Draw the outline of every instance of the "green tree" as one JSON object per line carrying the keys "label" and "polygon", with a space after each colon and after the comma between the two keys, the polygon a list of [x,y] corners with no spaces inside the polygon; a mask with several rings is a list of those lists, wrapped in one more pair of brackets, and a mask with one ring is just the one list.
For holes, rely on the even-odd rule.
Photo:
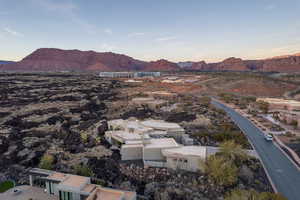
{"label": "green tree", "polygon": [[49,154],[44,154],[40,161],[39,166],[39,168],[50,170],[54,169],[53,168],[54,158],[54,156]]}
{"label": "green tree", "polygon": [[264,192],[260,193],[254,190],[241,190],[237,189],[232,191],[225,196],[225,200],[288,200],[280,194],[277,194],[268,192]]}
{"label": "green tree", "polygon": [[262,101],[258,101],[257,104],[259,109],[265,113],[268,113],[269,109],[269,103],[267,102]]}
{"label": "green tree", "polygon": [[222,157],[214,155],[213,155],[209,157],[205,163],[204,171],[205,169],[205,171],[212,180],[216,183],[223,186],[230,186],[234,185],[237,181],[237,176],[238,170],[236,166],[231,162]]}
{"label": "green tree", "polygon": [[246,152],[242,147],[240,144],[236,144],[233,140],[223,142],[220,146],[220,150],[219,154],[220,154],[226,158],[224,159],[227,159],[231,161],[236,163],[240,163],[242,161],[247,159],[248,157],[247,153]]}
{"label": "green tree", "polygon": [[79,165],[75,165],[74,168],[76,174],[82,176],[90,177],[94,176],[94,174],[92,170],[87,166],[86,165],[82,165],[78,164]]}

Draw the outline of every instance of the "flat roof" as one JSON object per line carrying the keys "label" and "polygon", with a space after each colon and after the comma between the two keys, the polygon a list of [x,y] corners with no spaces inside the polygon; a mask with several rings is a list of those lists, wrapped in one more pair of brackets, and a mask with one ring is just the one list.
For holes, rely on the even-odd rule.
{"label": "flat roof", "polygon": [[112,136],[114,136],[120,138],[124,140],[140,140],[144,137],[146,139],[150,138],[148,134],[144,134],[144,136],[141,134],[135,133],[131,133],[123,131],[117,131],[115,132],[111,132]]}
{"label": "flat roof", "polygon": [[163,152],[164,154],[173,155],[192,156],[202,156],[200,157],[206,156],[206,147],[204,146],[182,146],[178,148],[167,149],[163,150]]}
{"label": "flat roof", "polygon": [[68,175],[63,173],[57,172],[54,173],[47,177],[47,179],[50,179],[58,181],[63,181]]}
{"label": "flat roof", "polygon": [[258,98],[257,101],[261,101],[259,100],[274,104],[280,104],[299,105],[300,107],[300,101],[292,100],[283,99],[275,98]]}
{"label": "flat roof", "polygon": [[181,126],[175,123],[169,123],[164,121],[158,120],[148,120],[141,122],[144,126],[150,127],[156,129],[163,129],[161,130],[170,129],[182,129]]}
{"label": "flat roof", "polygon": [[148,143],[144,145],[144,148],[164,148],[177,147],[179,146],[176,141],[172,138],[158,138],[156,139],[151,139],[150,138],[149,143]]}
{"label": "flat roof", "polygon": [[[58,196],[47,194],[49,193],[45,193],[43,188],[28,186],[29,185],[24,185],[22,186],[18,186],[11,189],[3,193],[0,193],[0,199],[3,200],[27,200],[31,199],[52,200],[57,200],[59,199]],[[13,192],[16,190],[18,190],[18,192]]]}
{"label": "flat roof", "polygon": [[59,184],[65,186],[80,188],[83,184],[86,184],[89,180],[89,178],[87,177],[75,175],[68,175],[66,179]]}
{"label": "flat roof", "polygon": [[85,186],[81,191],[85,192],[90,193],[97,187],[99,187],[97,185],[93,184],[89,184],[85,185]]}
{"label": "flat roof", "polygon": [[126,148],[126,149],[131,148],[143,148],[144,145],[142,144],[124,144],[124,146],[123,144],[121,148],[123,149]]}
{"label": "flat roof", "polygon": [[123,196],[125,199],[126,200],[130,200],[135,196],[135,192],[126,191],[118,190],[107,188],[97,187],[94,191],[86,200],[120,200]]}

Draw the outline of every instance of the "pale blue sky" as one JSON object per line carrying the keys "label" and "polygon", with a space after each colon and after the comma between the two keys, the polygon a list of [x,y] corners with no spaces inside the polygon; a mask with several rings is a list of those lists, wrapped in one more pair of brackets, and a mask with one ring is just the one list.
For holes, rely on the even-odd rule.
{"label": "pale blue sky", "polygon": [[147,60],[153,60],[164,58],[174,61],[190,60],[195,61],[205,60],[209,62],[218,61],[231,56],[246,58],[262,58],[285,54],[300,52],[300,0],[192,0],[0,0],[0,60],[18,60],[29,54],[37,48],[48,47],[67,49],[73,49],[103,51],[111,51],[128,55],[138,59]]}

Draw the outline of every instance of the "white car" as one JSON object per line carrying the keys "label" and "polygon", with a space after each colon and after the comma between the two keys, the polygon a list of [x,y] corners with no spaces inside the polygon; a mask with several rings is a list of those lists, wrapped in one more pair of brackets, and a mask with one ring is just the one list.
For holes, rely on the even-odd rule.
{"label": "white car", "polygon": [[265,139],[268,141],[272,141],[273,140],[273,136],[269,134],[265,134]]}

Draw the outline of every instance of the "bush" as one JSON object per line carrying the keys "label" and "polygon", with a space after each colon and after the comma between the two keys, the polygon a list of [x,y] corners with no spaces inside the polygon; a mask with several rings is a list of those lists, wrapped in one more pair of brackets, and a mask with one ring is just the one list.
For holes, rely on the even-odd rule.
{"label": "bush", "polygon": [[211,98],[209,97],[200,97],[199,100],[200,104],[205,106],[208,107],[209,106],[211,102]]}
{"label": "bush", "polygon": [[237,144],[232,140],[231,140],[223,142],[220,146],[220,150],[219,154],[220,154],[227,159],[237,164],[238,164],[247,159],[248,157],[247,153],[244,151],[241,145]]}
{"label": "bush", "polygon": [[84,165],[76,165],[74,166],[75,172],[76,174],[82,176],[90,177],[94,176],[94,173],[93,172],[88,166]]}
{"label": "bush", "polygon": [[286,198],[279,194],[269,193],[271,192],[266,192],[258,193],[257,191],[251,190],[233,190],[225,196],[225,200],[287,200]]}
{"label": "bush", "polygon": [[232,164],[232,162],[226,160],[225,158],[214,155],[208,158],[205,164],[204,170],[213,181],[217,184],[224,186],[231,186],[235,184],[236,184],[238,177],[238,170],[236,166]]}
{"label": "bush", "polygon": [[0,186],[0,193],[2,193],[14,187],[14,183],[11,181],[5,181],[1,183]]}
{"label": "bush", "polygon": [[268,113],[269,109],[269,103],[262,101],[258,101],[257,103],[258,107],[262,112],[267,113]]}
{"label": "bush", "polygon": [[54,169],[53,168],[54,158],[54,156],[49,154],[44,154],[40,161],[39,166],[39,168],[50,170]]}

